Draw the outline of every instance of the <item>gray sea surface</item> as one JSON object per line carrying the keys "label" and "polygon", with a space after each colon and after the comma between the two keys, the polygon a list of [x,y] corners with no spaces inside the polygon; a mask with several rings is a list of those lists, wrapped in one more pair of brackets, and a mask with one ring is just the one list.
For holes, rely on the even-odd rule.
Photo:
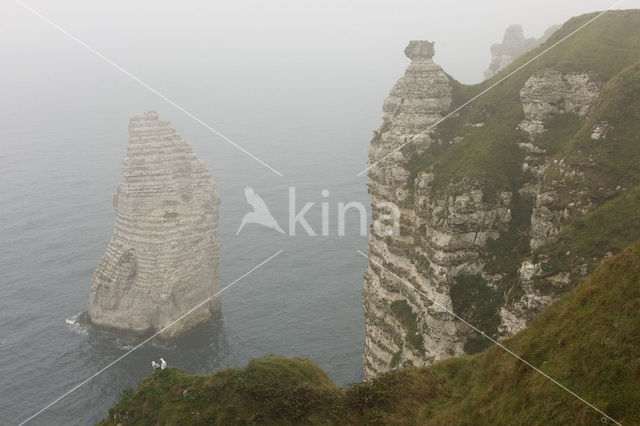
{"label": "gray sea surface", "polygon": [[[247,85],[197,85],[197,78],[154,75],[151,80],[193,112],[284,174],[277,176],[188,117],[80,48],[80,61],[73,66],[57,63],[54,56],[39,57],[37,66],[18,54],[8,63],[13,80],[0,82],[4,100],[0,104],[0,424],[17,424],[133,347],[133,343],[114,335],[89,331],[71,323],[86,308],[93,273],[110,239],[115,220],[112,203],[128,141],[127,130],[129,115],[158,109],[161,119],[169,120],[211,170],[222,197],[220,210],[222,286],[231,282],[280,249],[283,253],[230,288],[223,296],[223,309],[220,317],[165,345],[152,341],[36,417],[30,424],[87,424],[103,418],[125,388],[134,387],[151,372],[150,361],[161,357],[189,373],[204,373],[245,365],[251,358],[269,354],[305,357],[322,367],[339,386],[360,380],[364,330],[361,294],[366,261],[355,249],[366,250],[368,238],[359,234],[359,217],[354,210],[347,217],[347,236],[337,237],[337,203],[356,201],[369,206],[365,177],[354,176],[365,167],[371,131],[380,124],[380,107],[386,87],[371,88],[371,82],[335,85],[304,79],[290,81],[289,87],[270,87],[271,82],[252,81]],[[309,237],[299,226],[295,237],[250,224],[238,236],[234,235],[243,215],[249,211],[242,189],[249,184],[264,198],[275,218],[288,229],[288,186],[295,186],[298,210],[307,202],[315,202],[306,217],[319,235],[322,202],[330,203],[330,236]],[[320,196],[323,189],[331,191],[328,199]],[[68,42],[56,38],[54,44]]]}

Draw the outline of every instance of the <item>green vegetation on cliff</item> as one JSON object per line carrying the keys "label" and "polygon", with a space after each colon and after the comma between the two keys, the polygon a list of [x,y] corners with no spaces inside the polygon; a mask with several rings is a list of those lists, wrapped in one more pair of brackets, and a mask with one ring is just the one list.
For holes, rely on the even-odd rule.
{"label": "green vegetation on cliff", "polygon": [[[186,375],[174,368],[155,372],[135,390],[124,390],[122,399],[100,424],[287,424],[310,423],[358,424],[367,423],[398,424],[601,424],[601,415],[500,348],[493,346],[481,353],[448,360],[423,368],[408,368],[385,374],[378,378],[342,389],[334,385],[318,367],[306,360],[270,356],[252,361],[247,367],[200,376]],[[597,407],[624,424],[640,424],[640,265],[640,241],[618,255],[604,261],[591,276],[555,303],[524,331],[503,342],[505,346]]]}
{"label": "green vegetation on cliff", "polygon": [[585,265],[588,271],[592,270],[603,255],[609,255],[619,252],[634,241],[640,238],[640,185],[632,188],[621,195],[605,203],[595,210],[577,219],[570,225],[559,233],[557,237],[533,252],[534,260],[543,257],[547,259],[543,266],[546,274],[555,274],[565,271],[575,273],[576,265]]}
{"label": "green vegetation on cliff", "polygon": [[[451,188],[451,184],[466,179],[481,179],[488,192],[519,189],[526,178],[520,168],[525,154],[515,143],[523,138],[518,126],[524,117],[520,93],[529,77],[550,70],[565,72],[593,72],[604,84],[600,102],[588,123],[580,122],[572,113],[553,118],[546,125],[547,130],[542,143],[551,155],[561,152],[563,147],[573,151],[581,149],[580,142],[585,142],[595,150],[605,151],[611,159],[621,159],[622,163],[607,160],[607,165],[615,171],[633,175],[634,182],[640,182],[640,165],[628,163],[638,158],[640,147],[636,143],[640,122],[637,118],[640,114],[640,34],[637,30],[640,20],[640,10],[608,12],[532,62],[437,126],[436,137],[443,142],[412,158],[412,181],[418,172],[429,169],[435,173],[434,187],[442,189]],[[454,106],[462,105],[562,39],[597,15],[593,13],[570,19],[541,46],[523,55],[492,78],[476,85],[464,85],[452,79]],[[615,127],[614,145],[593,144],[589,139],[591,125],[601,120],[620,124]],[[482,123],[482,127],[473,127],[473,123]]]}
{"label": "green vegetation on cliff", "polygon": [[[410,145],[404,148],[409,156],[409,188],[416,191],[416,179],[427,170],[433,177],[430,196],[462,194],[472,188],[482,189],[483,201],[493,205],[499,192],[511,194],[511,222],[496,240],[490,240],[478,251],[485,268],[480,274],[452,279],[450,285],[454,311],[492,336],[498,336],[498,315],[502,307],[511,310],[525,292],[518,271],[525,260],[539,261],[544,273],[533,278],[541,296],[555,297],[571,288],[579,277],[591,271],[604,256],[615,254],[640,237],[640,217],[638,199],[640,187],[640,33],[640,9],[608,12],[570,36],[566,37],[598,15],[594,13],[571,18],[541,46],[523,55],[492,78],[477,85],[464,85],[452,79],[454,109],[494,85],[491,89],[436,127],[432,146],[421,150]],[[525,118],[521,91],[532,76],[542,76],[546,71],[586,73],[602,84],[597,97],[585,118],[571,112],[552,114],[544,120],[544,132],[533,141],[537,153],[529,152],[518,145],[533,142],[519,126]],[[473,338],[464,347],[468,354],[486,347],[482,341]],[[598,125],[602,130],[601,137],[591,138]],[[538,57],[542,52],[562,40],[562,42]],[[550,100],[555,86],[548,86]],[[472,291],[479,297],[467,297]],[[504,81],[498,81],[517,70]],[[530,242],[538,248],[531,250]]]}
{"label": "green vegetation on cliff", "polygon": [[398,300],[391,303],[391,310],[403,325],[403,327],[407,330],[405,340],[412,346],[423,354],[425,353],[424,341],[423,337],[418,328],[417,315],[413,311],[406,300],[402,299],[403,300]]}

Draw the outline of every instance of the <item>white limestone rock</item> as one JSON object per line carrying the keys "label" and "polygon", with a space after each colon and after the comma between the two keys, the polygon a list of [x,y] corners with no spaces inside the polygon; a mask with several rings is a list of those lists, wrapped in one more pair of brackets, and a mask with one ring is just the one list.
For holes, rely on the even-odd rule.
{"label": "white limestone rock", "polygon": [[541,75],[533,76],[529,78],[521,90],[520,95],[526,119],[520,124],[520,128],[527,133],[532,141],[540,134],[545,133],[544,122],[554,114],[573,113],[583,119],[599,93],[601,83],[593,73],[563,73],[558,71],[550,70]]}
{"label": "white limestone rock", "polygon": [[[539,75],[535,75],[529,78],[520,92],[525,118],[520,124],[520,129],[527,133],[530,142],[519,143],[520,147],[528,153],[522,166],[523,170],[531,172],[539,181],[535,191],[534,209],[531,219],[531,247],[536,248],[554,236],[572,219],[573,215],[566,207],[558,208],[555,202],[558,198],[557,183],[579,179],[582,172],[569,166],[562,161],[551,163],[544,149],[535,145],[537,137],[546,131],[544,123],[554,115],[570,113],[576,115],[581,119],[585,119],[591,107],[598,97],[602,84],[594,73],[587,72],[579,73],[566,73],[550,70]],[[575,210],[587,211],[592,207],[579,198],[579,194],[575,194],[574,201]],[[606,126],[602,124],[594,129],[595,140],[605,133]],[[544,178],[549,175],[556,176],[554,180]]]}
{"label": "white limestone rock", "polygon": [[[123,166],[123,179],[119,185],[113,203],[116,214],[116,223],[112,238],[94,274],[87,316],[93,325],[142,335],[160,330],[214,294],[219,290],[219,258],[218,209],[220,199],[212,176],[203,162],[196,157],[188,143],[179,136],[167,121],[160,121],[155,111],[131,117],[129,128],[129,144]],[[162,333],[161,337],[170,338],[208,319],[222,305],[218,295],[214,300],[195,311]]]}
{"label": "white limestone rock", "polygon": [[590,136],[591,140],[597,141],[605,138],[607,133],[609,129],[608,123],[606,122],[601,122],[594,125],[591,135]]}

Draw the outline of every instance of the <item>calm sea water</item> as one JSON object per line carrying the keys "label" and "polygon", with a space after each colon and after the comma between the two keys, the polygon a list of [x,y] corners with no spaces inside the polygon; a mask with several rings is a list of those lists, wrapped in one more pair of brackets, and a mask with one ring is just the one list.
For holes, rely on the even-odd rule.
{"label": "calm sea water", "polygon": [[[34,68],[9,82],[1,82],[6,98],[0,114],[0,424],[16,424],[126,352],[133,344],[112,335],[89,332],[66,321],[86,309],[92,275],[111,235],[115,219],[111,201],[121,177],[121,164],[126,152],[128,116],[156,108],[192,146],[213,173],[221,194],[221,286],[230,282],[282,248],[284,253],[224,292],[222,316],[167,344],[149,343],[42,413],[31,424],[87,424],[103,418],[124,388],[134,387],[151,372],[150,361],[160,357],[189,373],[209,373],[228,367],[243,366],[252,358],[268,354],[305,357],[318,364],[340,385],[360,380],[364,333],[361,292],[366,261],[354,251],[367,249],[367,237],[359,235],[359,219],[354,211],[347,218],[347,237],[337,237],[337,202],[357,201],[369,206],[364,179],[355,176],[365,165],[371,130],[378,126],[383,87],[373,90],[356,84],[345,94],[345,86],[307,87],[303,78],[293,89],[261,92],[243,88],[217,91],[217,96],[209,95],[206,86],[180,91],[180,100],[213,125],[282,172],[284,177],[276,176],[175,109],[97,61],[90,62],[89,69],[58,74],[54,85],[42,81]],[[287,228],[288,186],[296,186],[298,205],[316,202],[306,218],[320,234],[320,202],[330,202],[330,237],[307,237],[300,227],[295,238],[254,225],[246,227],[238,237],[234,235],[242,216],[249,210],[242,191],[249,184],[263,197],[282,226]],[[323,189],[331,191],[327,200],[320,197]]]}

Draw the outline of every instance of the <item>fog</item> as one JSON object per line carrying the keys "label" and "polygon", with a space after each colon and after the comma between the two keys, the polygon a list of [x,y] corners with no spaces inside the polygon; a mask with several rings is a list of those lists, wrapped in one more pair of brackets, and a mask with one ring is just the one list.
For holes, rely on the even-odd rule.
{"label": "fog", "polygon": [[[273,120],[287,120],[286,114],[320,114],[313,106],[348,102],[353,105],[350,115],[369,108],[378,115],[384,98],[409,61],[402,52],[410,39],[428,39],[436,42],[436,61],[450,74],[463,83],[478,83],[490,61],[490,44],[501,41],[506,28],[515,22],[523,25],[526,37],[539,37],[548,27],[580,14],[611,7],[611,0],[551,1],[386,1],[220,1],[212,2],[126,1],[122,0],[102,2],[26,0],[27,4],[136,76],[224,132],[237,132],[225,125],[228,117],[247,116],[246,124],[251,125],[251,117],[273,114]],[[104,107],[122,111],[125,117],[141,109],[124,101],[134,96],[149,109],[161,109],[168,105],[14,0],[0,3],[0,56],[2,60],[0,91],[3,95],[2,117],[11,123],[39,114],[51,114],[60,109],[79,119],[88,115],[102,116]],[[640,0],[628,0],[621,5],[625,8],[640,7]],[[172,121],[182,115],[169,107]],[[259,155],[269,156],[268,151],[255,146]],[[0,140],[0,150],[7,145]]]}
{"label": "fog", "polygon": [[[133,68],[170,65],[170,69],[190,68],[197,69],[214,62],[221,77],[232,76],[238,67],[254,66],[270,80],[286,74],[310,73],[332,77],[354,74],[353,69],[372,75],[371,66],[397,71],[403,62],[401,50],[411,38],[435,40],[437,44],[437,59],[451,75],[466,83],[479,81],[488,61],[490,43],[500,41],[506,26],[515,23],[523,24],[527,36],[540,36],[546,28],[580,14],[608,8],[613,2],[609,0],[553,1],[548,0],[526,1],[379,1],[218,1],[214,2],[128,1],[121,0],[96,2],[31,0],[25,2],[99,51]],[[0,29],[3,53],[22,53],[59,55],[61,60],[75,62],[83,60],[84,53],[68,39],[60,46],[57,39],[64,37],[17,3],[10,0],[0,6]],[[619,7],[640,7],[640,1],[628,0]]]}
{"label": "fog", "polygon": [[[338,86],[345,89],[375,81],[379,83],[378,102],[408,62],[401,52],[410,39],[428,39],[436,42],[436,60],[450,74],[464,83],[478,83],[490,59],[490,44],[501,41],[505,28],[514,22],[523,25],[526,37],[539,37],[548,27],[580,14],[608,8],[613,2],[609,0],[555,1],[398,1],[215,1],[102,1],[98,2],[28,0],[24,2],[142,79],[174,92],[198,86],[212,96],[219,94],[251,97],[247,93],[256,92],[275,96],[282,91]],[[55,82],[55,74],[80,67],[108,67],[78,45],[13,0],[0,4],[0,41],[4,82],[37,75]],[[619,7],[627,8],[640,7],[640,0],[628,0]],[[55,58],[55,69],[41,69],[39,65]],[[17,62],[20,66],[5,68],[9,64]]]}
{"label": "fog", "polygon": [[[454,77],[465,83],[478,82],[489,61],[489,45],[501,40],[506,27],[515,23],[523,25],[527,37],[540,36],[546,28],[580,14],[608,8],[613,2],[609,0],[553,1],[411,1],[240,1],[192,2],[148,1],[103,1],[97,2],[32,0],[25,2],[79,38],[130,70],[145,72],[145,78],[159,78],[179,71],[194,84],[229,77],[237,90],[256,81],[262,84],[282,83],[284,77],[307,81],[347,80],[351,78],[370,79],[382,74],[392,81],[406,61],[401,51],[410,39],[436,40],[436,60]],[[63,64],[70,66],[89,60],[81,48],[17,3],[10,0],[0,4],[0,35],[3,58],[10,59],[7,55],[54,56]],[[640,1],[628,0],[619,7],[640,7]],[[25,64],[37,65],[38,59],[32,57]],[[250,83],[244,80],[249,74],[255,76]],[[165,73],[154,72],[154,67],[162,68]]]}

